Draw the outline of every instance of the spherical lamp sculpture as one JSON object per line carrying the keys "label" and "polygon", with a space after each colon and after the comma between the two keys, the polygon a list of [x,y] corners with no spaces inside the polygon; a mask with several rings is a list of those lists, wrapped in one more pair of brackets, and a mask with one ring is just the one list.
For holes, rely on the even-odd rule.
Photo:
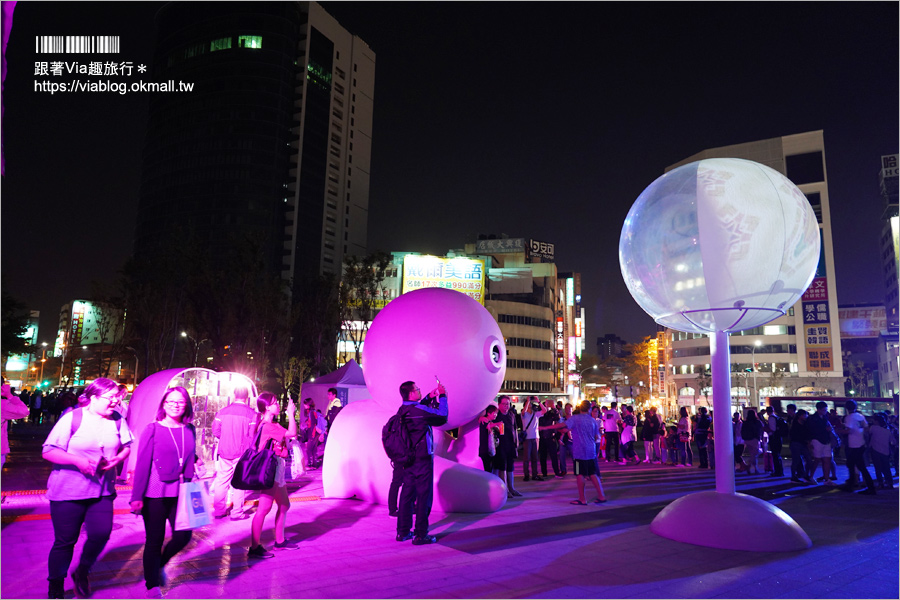
{"label": "spherical lamp sculpture", "polygon": [[[735,493],[733,445],[730,409],[729,333],[758,327],[783,315],[799,299],[813,279],[821,250],[817,219],[804,194],[780,172],[748,160],[727,158],[702,160],[673,169],[648,186],[633,205],[626,218],[619,244],[620,266],[629,291],[640,306],[660,324],[676,330],[710,334],[716,469],[716,493],[703,492],[682,497],[665,508],[654,520],[650,529],[664,537],[711,547],[769,551],[802,549],[812,545],[807,535],[787,514],[771,504],[747,495]],[[707,514],[709,527],[694,526],[698,514]]]}

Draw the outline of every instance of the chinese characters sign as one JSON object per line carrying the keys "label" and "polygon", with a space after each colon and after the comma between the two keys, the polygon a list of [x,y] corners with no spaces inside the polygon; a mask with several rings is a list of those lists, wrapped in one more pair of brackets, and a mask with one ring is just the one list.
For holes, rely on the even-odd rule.
{"label": "chinese characters sign", "polygon": [[828,299],[827,281],[825,277],[815,277],[812,282],[802,297],[803,302],[825,300]]}
{"label": "chinese characters sign", "polygon": [[476,243],[476,253],[481,254],[508,253],[525,252],[525,242],[524,238],[514,238],[512,239],[496,239],[478,240]]}
{"label": "chinese characters sign", "polygon": [[533,239],[529,239],[528,244],[528,255],[531,262],[553,262],[555,255],[555,246],[551,243],[541,242]]}
{"label": "chinese characters sign", "polygon": [[884,306],[863,306],[859,307],[846,307],[839,310],[841,338],[877,337],[883,332],[887,332],[886,312]]}
{"label": "chinese characters sign", "polygon": [[824,300],[819,302],[802,302],[804,324],[830,324],[828,305],[828,301]]}
{"label": "chinese characters sign", "polygon": [[[406,255],[404,259],[402,293],[424,288],[435,287],[450,289],[464,293],[484,305],[484,291],[485,269],[483,260],[464,258],[443,258],[432,256]],[[493,241],[508,241],[506,240],[488,240]]]}

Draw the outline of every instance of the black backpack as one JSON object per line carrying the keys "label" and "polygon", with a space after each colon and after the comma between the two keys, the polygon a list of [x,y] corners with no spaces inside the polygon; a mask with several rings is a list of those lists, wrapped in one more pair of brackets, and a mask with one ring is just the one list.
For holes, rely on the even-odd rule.
{"label": "black backpack", "polygon": [[382,443],[386,454],[394,467],[398,466],[407,467],[413,463],[415,458],[415,448],[408,430],[406,412],[401,409],[390,418],[384,426],[382,432]]}
{"label": "black backpack", "polygon": [[789,427],[786,420],[780,416],[776,416],[776,434],[782,438],[788,437],[789,433]]}

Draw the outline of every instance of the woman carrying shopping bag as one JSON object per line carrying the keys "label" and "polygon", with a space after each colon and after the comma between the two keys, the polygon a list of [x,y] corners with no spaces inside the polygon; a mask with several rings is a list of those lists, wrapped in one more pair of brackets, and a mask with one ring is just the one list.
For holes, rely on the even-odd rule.
{"label": "woman carrying shopping bag", "polygon": [[[166,389],[159,406],[155,422],[149,424],[141,435],[134,475],[133,489],[130,503],[132,512],[141,514],[145,525],[146,539],[143,555],[144,576],[148,598],[162,598],[160,587],[166,585],[165,565],[191,541],[192,530],[176,530],[176,517],[180,484],[191,481],[194,476],[196,457],[196,432],[191,422],[193,413],[192,402],[189,394],[183,386]],[[172,538],[163,548],[166,520],[171,525]]]}

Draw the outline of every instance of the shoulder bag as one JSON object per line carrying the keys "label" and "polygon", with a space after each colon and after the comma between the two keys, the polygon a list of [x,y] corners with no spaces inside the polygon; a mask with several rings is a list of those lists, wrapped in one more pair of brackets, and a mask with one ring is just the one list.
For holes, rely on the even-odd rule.
{"label": "shoulder bag", "polygon": [[261,439],[262,427],[261,427],[253,446],[245,451],[236,465],[231,483],[234,488],[244,490],[265,490],[274,487],[278,459],[272,448],[274,440],[270,438],[263,449],[256,450]]}

